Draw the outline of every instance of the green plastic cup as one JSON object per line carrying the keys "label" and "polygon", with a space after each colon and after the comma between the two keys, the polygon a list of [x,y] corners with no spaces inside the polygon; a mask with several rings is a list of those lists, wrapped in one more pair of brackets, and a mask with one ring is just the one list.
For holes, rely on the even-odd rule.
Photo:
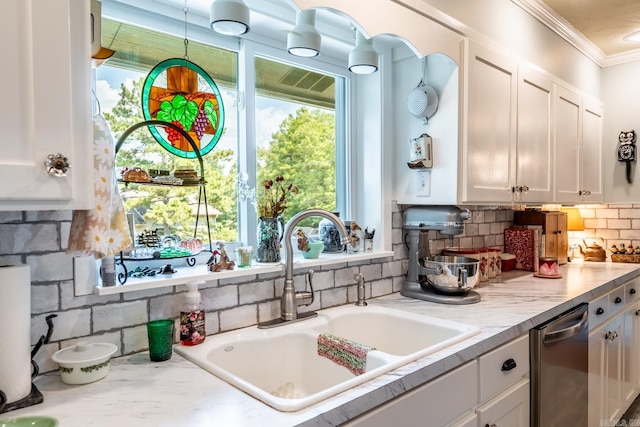
{"label": "green plastic cup", "polygon": [[170,359],[172,355],[172,348],[174,341],[174,319],[160,319],[158,320],[154,320],[147,323],[147,328],[149,348],[149,356],[152,361],[165,361]]}

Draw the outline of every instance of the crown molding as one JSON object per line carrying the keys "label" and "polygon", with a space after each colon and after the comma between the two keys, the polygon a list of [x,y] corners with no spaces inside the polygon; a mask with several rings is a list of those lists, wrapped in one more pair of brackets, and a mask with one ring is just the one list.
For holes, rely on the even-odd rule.
{"label": "crown molding", "polygon": [[545,3],[541,0],[512,0],[512,2],[520,7],[539,21],[557,34],[583,54],[600,66],[604,67],[606,63],[607,57],[604,52],[589,40],[579,31],[565,19],[552,9]]}

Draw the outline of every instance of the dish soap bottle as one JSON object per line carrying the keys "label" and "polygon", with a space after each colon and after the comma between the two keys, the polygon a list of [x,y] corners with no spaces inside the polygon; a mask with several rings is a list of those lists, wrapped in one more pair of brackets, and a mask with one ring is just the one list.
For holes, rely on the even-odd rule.
{"label": "dish soap bottle", "polygon": [[205,318],[206,312],[204,306],[201,301],[201,296],[198,290],[198,285],[205,282],[187,282],[188,292],[186,293],[185,302],[180,313],[180,320],[181,324],[180,331],[180,342],[182,345],[191,346],[199,344],[204,341],[206,336],[205,325]]}

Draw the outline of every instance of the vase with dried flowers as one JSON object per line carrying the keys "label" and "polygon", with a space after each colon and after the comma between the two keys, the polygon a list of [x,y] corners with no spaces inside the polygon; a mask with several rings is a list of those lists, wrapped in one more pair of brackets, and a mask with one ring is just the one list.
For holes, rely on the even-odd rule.
{"label": "vase with dried flowers", "polygon": [[268,180],[264,181],[256,196],[256,206],[258,214],[257,247],[255,255],[257,262],[273,263],[280,262],[281,258],[280,252],[281,242],[284,232],[284,221],[281,215],[286,210],[288,199],[298,193],[298,189],[295,185],[286,183],[284,177],[279,176],[272,180]]}

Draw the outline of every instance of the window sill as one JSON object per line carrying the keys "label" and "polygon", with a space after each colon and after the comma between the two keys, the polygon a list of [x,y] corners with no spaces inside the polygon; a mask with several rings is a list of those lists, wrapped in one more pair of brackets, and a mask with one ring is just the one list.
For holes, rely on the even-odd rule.
{"label": "window sill", "polygon": [[[208,281],[231,278],[248,277],[270,273],[284,273],[285,266],[282,262],[273,264],[255,264],[247,268],[237,268],[216,272],[207,271],[207,266],[203,264],[181,269],[175,273],[152,278],[129,278],[125,284],[107,287],[97,286],[93,287],[93,293],[99,295],[109,295],[181,285],[189,281]],[[391,257],[395,254],[391,251],[376,251],[371,253],[351,254],[322,254],[318,259],[305,259],[298,255],[294,257],[294,269],[299,269],[311,267],[337,265],[343,263],[356,262]]]}

